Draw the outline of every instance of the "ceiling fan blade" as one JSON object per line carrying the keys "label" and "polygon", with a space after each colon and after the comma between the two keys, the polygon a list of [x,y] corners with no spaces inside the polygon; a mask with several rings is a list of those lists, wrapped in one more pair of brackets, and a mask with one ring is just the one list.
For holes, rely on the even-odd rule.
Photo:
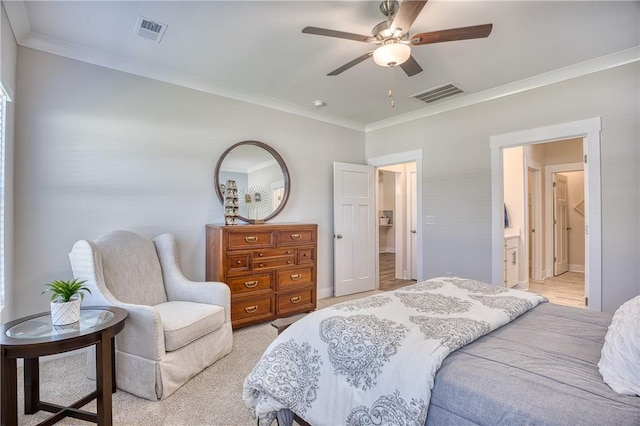
{"label": "ceiling fan blade", "polygon": [[403,0],[396,14],[390,27],[393,32],[398,29],[401,31],[400,35],[407,33],[427,2],[427,0]]}
{"label": "ceiling fan blade", "polygon": [[417,62],[413,56],[410,56],[408,60],[401,64],[400,63],[400,67],[404,70],[406,74],[410,77],[419,73],[423,71],[421,67]]}
{"label": "ceiling fan blade", "polygon": [[411,37],[411,45],[420,45],[444,42],[471,39],[484,38],[488,37],[492,30],[492,24],[483,24],[485,25],[480,25],[444,30],[416,34]]}
{"label": "ceiling fan blade", "polygon": [[374,40],[374,38],[370,36],[362,35],[340,31],[315,27],[308,27],[303,28],[302,33],[319,35],[351,40],[363,42],[370,42]]}
{"label": "ceiling fan blade", "polygon": [[349,62],[326,75],[331,76],[335,76],[360,63],[367,59],[373,55],[373,51],[370,51]]}

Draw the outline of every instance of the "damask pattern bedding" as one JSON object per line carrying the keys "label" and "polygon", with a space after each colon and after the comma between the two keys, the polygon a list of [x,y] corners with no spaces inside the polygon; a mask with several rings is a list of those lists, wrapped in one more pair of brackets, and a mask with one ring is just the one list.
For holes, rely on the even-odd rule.
{"label": "damask pattern bedding", "polygon": [[547,299],[540,296],[517,290],[503,288],[472,280],[457,278],[435,278],[396,290],[342,303],[311,313],[291,326],[270,345],[244,382],[243,399],[260,425],[270,425],[280,410],[289,409],[314,426],[341,424],[352,425],[388,424],[399,425],[425,425],[435,373],[448,354],[507,323]]}

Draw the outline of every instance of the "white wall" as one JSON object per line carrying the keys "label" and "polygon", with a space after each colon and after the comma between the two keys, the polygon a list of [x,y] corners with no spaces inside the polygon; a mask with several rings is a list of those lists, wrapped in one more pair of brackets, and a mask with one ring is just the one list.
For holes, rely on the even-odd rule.
{"label": "white wall", "polygon": [[640,114],[640,65],[638,62],[556,84],[378,130],[367,133],[367,158],[423,148],[423,215],[435,216],[435,225],[424,227],[423,256],[425,278],[444,275],[448,272],[491,282],[491,164],[489,138],[494,135],[595,117],[602,117],[601,148],[602,197],[602,220],[603,310],[612,312],[623,302],[640,293],[640,220],[640,128],[638,121]]}
{"label": "white wall", "polygon": [[178,241],[181,266],[188,277],[197,280],[204,279],[205,223],[223,223],[222,207],[215,194],[213,173],[216,162],[226,148],[241,140],[260,140],[270,145],[284,158],[291,176],[291,195],[284,210],[274,221],[318,223],[319,227],[318,250],[318,294],[331,294],[333,284],[332,161],[365,163],[364,133],[268,109],[20,47],[18,53],[17,120],[15,170],[15,272],[9,318],[47,310],[47,298],[40,295],[43,283],[72,276],[67,255],[76,239],[93,239],[113,229],[129,229],[151,237],[163,232],[175,233]]}

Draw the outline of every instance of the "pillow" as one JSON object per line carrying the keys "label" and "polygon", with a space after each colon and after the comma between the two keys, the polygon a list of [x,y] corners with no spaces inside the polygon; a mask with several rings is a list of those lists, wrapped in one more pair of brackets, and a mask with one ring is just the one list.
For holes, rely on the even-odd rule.
{"label": "pillow", "polygon": [[598,364],[599,370],[605,383],[618,393],[628,395],[635,395],[640,396],[640,296],[636,296],[619,307],[615,312],[605,337],[605,341],[601,353],[601,358]]}

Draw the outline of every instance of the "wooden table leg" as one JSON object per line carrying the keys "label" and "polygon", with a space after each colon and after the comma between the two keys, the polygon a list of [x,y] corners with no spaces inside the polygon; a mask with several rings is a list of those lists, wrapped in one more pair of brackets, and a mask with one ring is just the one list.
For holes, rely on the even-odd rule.
{"label": "wooden table leg", "polygon": [[97,425],[111,426],[112,422],[112,390],[113,386],[112,379],[112,370],[113,366],[112,361],[112,349],[113,343],[111,338],[106,336],[102,332],[101,337],[101,341],[96,344],[96,376],[97,394],[96,398],[97,410]]}
{"label": "wooden table leg", "polygon": [[116,371],[115,350],[115,335],[111,340],[111,359],[112,369],[112,393],[115,393],[117,390],[116,375]]}
{"label": "wooden table leg", "polygon": [[39,359],[37,358],[24,358],[24,395],[25,399],[24,404],[24,410],[25,414],[33,414],[40,410],[39,409],[38,405],[40,401],[39,382],[40,384],[39,375]]}
{"label": "wooden table leg", "polygon": [[17,408],[17,363],[15,358],[8,358],[5,356],[4,349],[0,348],[1,357],[0,366],[2,372],[2,376],[0,392],[1,396],[0,417],[0,425],[7,426],[17,425],[18,421]]}

